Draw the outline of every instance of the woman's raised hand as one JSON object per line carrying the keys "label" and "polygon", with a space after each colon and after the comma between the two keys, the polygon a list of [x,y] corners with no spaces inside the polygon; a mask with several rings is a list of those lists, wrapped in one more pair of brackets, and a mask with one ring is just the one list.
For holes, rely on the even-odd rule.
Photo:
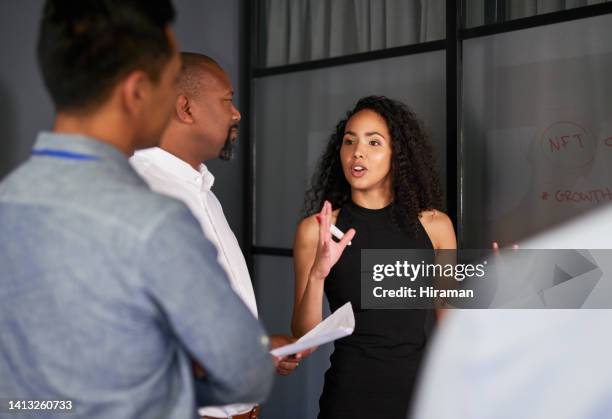
{"label": "woman's raised hand", "polygon": [[332,215],[332,204],[325,200],[323,207],[316,217],[319,227],[319,237],[315,259],[310,272],[311,277],[322,280],[326,278],[332,268],[339,259],[348,243],[352,240],[356,233],[354,229],[347,231],[339,242],[335,242],[332,238],[330,230]]}

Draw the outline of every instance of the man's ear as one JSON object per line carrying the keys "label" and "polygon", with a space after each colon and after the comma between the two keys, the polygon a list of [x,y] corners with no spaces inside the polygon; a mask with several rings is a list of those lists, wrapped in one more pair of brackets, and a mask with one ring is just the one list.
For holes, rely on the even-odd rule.
{"label": "man's ear", "polygon": [[194,120],[192,112],[192,105],[189,99],[185,95],[181,94],[177,97],[175,105],[176,114],[178,119],[183,123],[188,124],[193,124]]}
{"label": "man's ear", "polygon": [[149,93],[150,85],[149,79],[143,71],[134,71],[125,78],[121,84],[121,96],[125,107],[130,113],[135,114],[143,107],[144,101]]}

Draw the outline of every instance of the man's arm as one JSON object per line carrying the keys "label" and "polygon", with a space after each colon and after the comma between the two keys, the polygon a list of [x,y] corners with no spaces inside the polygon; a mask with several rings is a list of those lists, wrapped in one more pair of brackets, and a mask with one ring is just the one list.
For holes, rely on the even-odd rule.
{"label": "man's arm", "polygon": [[187,208],[176,210],[161,221],[145,240],[139,262],[145,288],[160,307],[180,342],[192,358],[203,366],[207,373],[205,380],[196,380],[196,394],[201,405],[227,404],[237,402],[257,402],[267,397],[273,381],[273,363],[269,353],[267,336],[261,325],[231,288],[225,272],[217,263],[217,251],[202,233],[200,227]]}
{"label": "man's arm", "polygon": [[[473,330],[478,328],[473,320],[489,315],[483,310],[449,310],[450,312],[442,323],[437,332],[436,338],[429,344],[429,350],[418,381],[412,408],[408,415],[408,419],[425,419],[429,418],[444,419],[479,419],[485,417],[478,410],[479,406],[486,402],[486,395],[478,384],[479,380],[483,380],[491,374],[474,353],[479,351],[479,334]],[[479,376],[476,381],[473,376]]]}

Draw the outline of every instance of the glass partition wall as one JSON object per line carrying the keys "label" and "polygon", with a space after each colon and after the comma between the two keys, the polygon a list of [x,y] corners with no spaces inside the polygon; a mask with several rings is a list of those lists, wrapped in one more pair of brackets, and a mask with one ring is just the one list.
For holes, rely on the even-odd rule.
{"label": "glass partition wall", "polygon": [[[607,75],[612,69],[612,4],[606,1],[578,0],[333,0],[263,0],[243,3],[250,30],[245,38],[248,67],[242,83],[251,99],[243,114],[247,126],[241,139],[250,145],[245,190],[250,191],[245,248],[253,274],[262,319],[271,332],[288,332],[293,298],[292,244],[308,183],[321,152],[338,120],[364,95],[381,94],[407,102],[430,131],[445,192],[445,210],[454,222],[461,248],[488,248],[494,240],[506,245],[553,226],[594,207],[612,201],[612,83]],[[316,418],[323,374],[327,367],[329,351],[322,351],[295,376],[276,386],[265,417]]]}

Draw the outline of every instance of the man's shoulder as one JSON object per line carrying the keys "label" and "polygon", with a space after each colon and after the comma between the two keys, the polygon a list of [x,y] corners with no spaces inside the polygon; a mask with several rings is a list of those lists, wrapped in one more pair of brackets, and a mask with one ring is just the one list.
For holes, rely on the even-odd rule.
{"label": "man's shoulder", "polygon": [[158,178],[173,178],[176,174],[176,166],[187,165],[183,161],[157,146],[151,148],[138,150],[129,158],[129,162],[132,168],[144,179],[149,182]]}
{"label": "man's shoulder", "polygon": [[130,164],[135,171],[148,185],[153,191],[182,200],[183,196],[181,190],[185,189],[185,182],[183,178],[176,173],[176,160],[165,151],[157,147],[137,151],[129,160]]}
{"label": "man's shoulder", "polygon": [[139,172],[153,163],[156,157],[159,157],[163,152],[157,147],[153,147],[153,148],[137,150],[134,153],[129,159],[131,166],[138,172]]}
{"label": "man's shoulder", "polygon": [[137,174],[129,171],[118,172],[109,168],[100,171],[68,170],[62,173],[55,173],[51,171],[43,171],[45,182],[40,181],[40,169],[30,162],[26,162],[0,182],[0,204],[9,205],[16,205],[22,208],[39,209],[33,213],[45,214],[52,212],[61,218],[72,219],[81,219],[85,222],[96,224],[96,228],[124,228],[128,230],[147,230],[164,219],[187,210],[183,203],[168,196],[153,192]]}
{"label": "man's shoulder", "polygon": [[179,200],[169,196],[155,192],[146,187],[133,187],[127,186],[124,191],[119,194],[124,197],[121,204],[116,209],[116,216],[122,220],[136,228],[147,229],[154,225],[164,221],[166,219],[189,211],[183,202]]}

